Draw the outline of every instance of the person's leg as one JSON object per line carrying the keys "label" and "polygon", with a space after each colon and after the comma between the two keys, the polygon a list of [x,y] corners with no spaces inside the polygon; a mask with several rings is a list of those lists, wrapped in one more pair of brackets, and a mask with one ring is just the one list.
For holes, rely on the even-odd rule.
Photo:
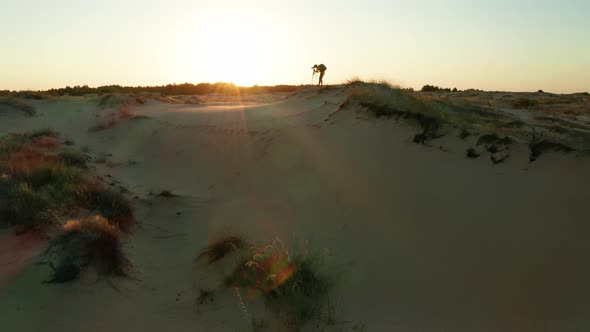
{"label": "person's leg", "polygon": [[322,86],[323,84],[323,77],[325,72],[321,72],[320,74],[319,81],[319,85]]}

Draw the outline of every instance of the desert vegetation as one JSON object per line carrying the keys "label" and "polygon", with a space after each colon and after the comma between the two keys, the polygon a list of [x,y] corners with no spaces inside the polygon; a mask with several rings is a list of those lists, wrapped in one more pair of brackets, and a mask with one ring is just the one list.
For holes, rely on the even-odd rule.
{"label": "desert vegetation", "polygon": [[98,271],[107,275],[122,275],[126,264],[121,251],[120,236],[121,232],[129,232],[134,222],[133,212],[130,204],[124,196],[111,190],[99,177],[93,175],[88,164],[91,158],[84,153],[71,148],[65,148],[58,140],[59,134],[49,129],[43,129],[31,133],[11,134],[0,138],[0,220],[20,233],[27,232],[41,232],[50,237],[50,244],[45,256],[50,257],[49,262],[54,274],[50,281],[59,282],[75,279],[86,268],[93,265]]}
{"label": "desert vegetation", "polygon": [[[574,121],[563,120],[558,125],[552,116],[550,121],[526,123],[514,114],[498,111],[492,102],[475,102],[474,96],[479,96],[479,92],[471,91],[454,94],[464,96],[448,98],[440,95],[417,92],[394,85],[382,83],[365,83],[359,80],[351,80],[349,84],[349,97],[342,107],[355,104],[360,106],[374,116],[403,120],[417,127],[420,131],[412,138],[415,143],[426,144],[453,131],[459,132],[458,136],[463,140],[473,135],[479,136],[476,145],[484,145],[486,150],[492,154],[491,159],[494,164],[503,162],[507,156],[497,157],[496,153],[504,151],[513,143],[520,142],[527,144],[531,151],[531,161],[535,161],[542,151],[567,152],[586,149],[589,135],[587,128]],[[528,109],[536,105],[548,104],[546,102],[541,103],[528,98],[513,98],[509,107]],[[479,154],[473,148],[466,154],[472,158]],[[580,146],[574,148],[575,143]]]}
{"label": "desert vegetation", "polygon": [[17,97],[13,96],[7,97],[0,97],[0,110],[2,106],[23,112],[26,116],[32,116],[36,114],[36,111],[34,107],[22,100]]}
{"label": "desert vegetation", "polygon": [[282,322],[288,326],[299,328],[311,320],[320,318],[321,312],[328,298],[329,293],[334,284],[335,279],[324,270],[323,261],[321,255],[305,250],[292,251],[281,241],[277,238],[265,243],[254,243],[235,235],[228,235],[211,242],[200,254],[198,259],[208,265],[217,264],[228,257],[232,257],[235,264],[231,273],[222,277],[225,288],[235,291],[240,302],[240,306],[253,325],[257,325],[259,321],[249,315],[248,305],[240,294],[244,292],[251,294],[258,294],[263,297],[265,306]]}

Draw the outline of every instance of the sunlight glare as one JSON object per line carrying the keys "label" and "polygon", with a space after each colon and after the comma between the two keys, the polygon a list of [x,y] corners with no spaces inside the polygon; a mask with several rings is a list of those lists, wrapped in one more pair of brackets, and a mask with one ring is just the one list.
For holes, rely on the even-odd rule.
{"label": "sunlight glare", "polygon": [[192,60],[187,58],[187,63],[193,63],[192,69],[198,77],[195,81],[226,82],[232,82],[238,85],[246,86],[258,84],[261,78],[268,74],[274,53],[272,47],[273,33],[264,27],[259,20],[252,19],[246,20],[244,16],[230,15],[224,15],[201,22],[197,26],[198,30],[196,34],[200,37],[191,44],[191,49],[187,53],[193,55]]}

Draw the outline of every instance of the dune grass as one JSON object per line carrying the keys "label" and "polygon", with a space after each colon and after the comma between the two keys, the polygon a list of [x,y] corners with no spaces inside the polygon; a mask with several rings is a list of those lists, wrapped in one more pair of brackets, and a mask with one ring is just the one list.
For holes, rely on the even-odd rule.
{"label": "dune grass", "polygon": [[[0,220],[20,232],[39,231],[49,234],[58,234],[52,239],[46,255],[57,258],[49,261],[54,275],[47,282],[64,282],[77,278],[81,272],[89,266],[95,267],[102,275],[124,276],[124,267],[128,264],[121,251],[120,234],[131,230],[134,222],[134,217],[131,205],[125,196],[111,189],[99,178],[93,175],[88,166],[89,159],[83,152],[64,148],[57,139],[59,135],[55,131],[45,129],[26,134],[13,134],[0,138]],[[79,217],[88,215],[94,216],[90,218]]]}
{"label": "dune grass", "polygon": [[[356,78],[348,82],[349,97],[340,108],[354,104],[360,106],[376,117],[394,118],[403,120],[416,127],[421,131],[412,138],[415,143],[424,144],[446,135],[450,131],[458,131],[460,139],[465,139],[470,136],[480,134],[477,145],[484,144],[492,149],[501,150],[502,146],[507,147],[514,143],[516,138],[520,141],[529,142],[529,147],[531,151],[531,161],[536,160],[544,151],[561,152],[568,152],[578,149],[587,149],[586,143],[580,143],[585,127],[579,128],[569,121],[554,133],[550,132],[556,130],[554,125],[549,128],[545,125],[537,123],[531,124],[526,123],[515,115],[498,111],[489,105],[459,104],[448,99],[433,97],[429,94],[424,94],[401,88],[394,85],[376,82],[366,83]],[[514,101],[512,106],[516,108],[532,108],[538,104],[536,100],[525,98],[521,98]],[[531,128],[538,131],[544,130],[546,137],[542,140],[531,138],[530,132]]]}
{"label": "dune grass", "polygon": [[244,239],[238,236],[233,235],[229,235],[213,241],[203,250],[199,256],[199,259],[203,259],[207,264],[212,264],[219,261],[225,257],[229,254],[242,249],[249,245]]}
{"label": "dune grass", "polygon": [[91,158],[86,154],[80,151],[74,150],[65,150],[60,152],[58,156],[58,160],[65,165],[79,168],[84,169],[88,168],[88,163]]}
{"label": "dune grass", "polygon": [[34,107],[18,98],[12,97],[0,97],[0,105],[3,105],[22,112],[26,115],[28,116],[32,116],[36,114],[36,111]]}
{"label": "dune grass", "polygon": [[[215,241],[208,245],[198,257],[208,264],[213,264],[232,254],[236,264],[232,272],[224,277],[223,283],[228,288],[237,290],[244,289],[250,294],[256,293],[261,294],[268,309],[289,326],[301,326],[314,318],[318,319],[335,279],[324,271],[322,264],[324,263],[320,255],[301,250],[293,253],[277,238],[267,243],[253,243],[234,235],[229,235]],[[242,302],[243,310],[247,310],[246,304]]]}
{"label": "dune grass", "polygon": [[61,283],[77,279],[83,271],[90,267],[94,268],[102,276],[126,276],[129,263],[123,252],[121,242],[121,233],[117,227],[101,216],[94,216],[86,218],[67,221],[62,226],[62,232],[52,240],[44,255],[50,259],[48,263],[52,269],[52,277],[45,282],[52,283]]}

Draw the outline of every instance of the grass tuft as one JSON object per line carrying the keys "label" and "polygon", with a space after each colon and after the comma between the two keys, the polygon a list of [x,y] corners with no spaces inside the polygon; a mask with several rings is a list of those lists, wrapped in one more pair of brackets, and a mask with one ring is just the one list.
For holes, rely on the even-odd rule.
{"label": "grass tuft", "polygon": [[59,133],[56,131],[52,129],[48,128],[42,128],[44,129],[39,129],[32,132],[27,135],[28,137],[32,138],[49,137],[57,139],[59,137]]}
{"label": "grass tuft", "polygon": [[244,239],[238,236],[233,235],[229,235],[216,240],[211,242],[202,252],[199,256],[199,259],[203,259],[207,264],[212,264],[222,259],[229,254],[244,248],[249,245]]}
{"label": "grass tuft", "polygon": [[110,223],[100,215],[79,220],[71,220],[62,225],[62,234],[53,239],[44,256],[52,256],[50,263],[54,273],[47,283],[61,283],[76,279],[87,267],[93,267],[102,276],[126,276],[129,263],[122,251],[121,238],[118,228]]}
{"label": "grass tuft", "polygon": [[70,150],[66,150],[58,154],[58,160],[62,163],[66,165],[84,169],[88,168],[88,163],[91,159],[88,155],[84,153],[79,151]]}
{"label": "grass tuft", "polygon": [[[199,257],[204,258],[210,264],[220,260],[227,255],[234,254],[236,258],[237,264],[231,274],[225,277],[224,285],[229,288],[235,289],[238,294],[241,288],[247,289],[248,294],[258,293],[263,296],[265,305],[276,315],[283,320],[290,326],[300,326],[314,318],[318,318],[330,290],[334,284],[334,279],[322,271],[322,266],[323,261],[320,255],[302,251],[292,254],[284,244],[276,237],[271,243],[256,244],[250,243],[239,237],[233,236],[228,236],[210,245]],[[241,306],[246,307],[241,298]]]}

